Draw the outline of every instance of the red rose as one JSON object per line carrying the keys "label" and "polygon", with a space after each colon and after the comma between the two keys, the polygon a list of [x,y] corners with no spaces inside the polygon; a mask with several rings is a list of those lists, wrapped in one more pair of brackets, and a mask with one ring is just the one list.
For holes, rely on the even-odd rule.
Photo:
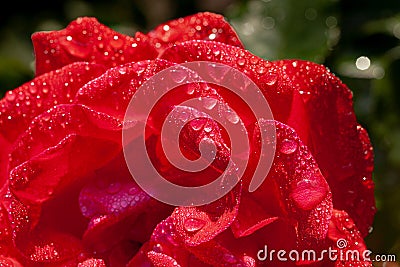
{"label": "red rose", "polygon": [[[366,249],[363,239],[369,232],[375,212],[374,187],[371,177],[373,169],[373,152],[367,133],[357,122],[353,108],[351,91],[324,66],[301,60],[266,61],[246,51],[235,32],[222,16],[210,13],[201,13],[162,24],[147,34],[139,33],[132,37],[117,33],[92,18],[79,18],[62,31],[35,33],[32,37],[36,58],[36,78],[7,93],[0,103],[0,183],[1,187],[0,220],[0,264],[8,266],[260,266],[270,262],[266,251],[276,250],[272,256],[273,266],[302,264],[314,266],[372,266],[369,260],[331,260],[326,255],[316,260],[295,262],[289,258],[289,251],[313,250],[317,253],[334,249],[343,252],[354,250],[362,253]],[[260,188],[250,194],[247,189],[251,175],[259,155],[260,126],[241,102],[218,86],[197,84],[189,94],[193,97],[209,96],[232,106],[250,131],[249,139],[252,156],[245,173],[236,187],[226,195],[213,203],[197,207],[174,207],[156,200],[144,192],[132,178],[124,159],[121,136],[126,108],[138,88],[155,74],[175,64],[192,61],[209,61],[227,65],[245,74],[260,88],[274,115],[276,132],[276,154],[271,170]],[[177,183],[195,185],[207,183],[223,171],[230,154],[229,139],[221,126],[208,118],[197,120],[197,130],[187,127],[182,130],[180,149],[188,158],[200,156],[198,147],[204,138],[212,139],[217,149],[217,159],[199,175],[182,173],[170,164],[160,149],[160,131],[162,116],[176,104],[174,100],[185,100],[186,93],[166,98],[150,117],[146,139],[148,152],[154,164],[166,178]],[[283,261],[277,257],[278,250],[285,250],[286,254],[279,254]]]}

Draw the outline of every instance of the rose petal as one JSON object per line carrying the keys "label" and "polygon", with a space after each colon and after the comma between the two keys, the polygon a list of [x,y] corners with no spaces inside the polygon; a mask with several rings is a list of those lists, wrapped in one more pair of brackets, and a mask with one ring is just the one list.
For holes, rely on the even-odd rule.
{"label": "rose petal", "polygon": [[[13,239],[15,247],[23,256],[28,265],[36,263],[63,263],[75,258],[82,252],[82,246],[80,241],[78,238],[67,232],[61,232],[51,225],[50,221],[38,223],[39,219],[37,218],[40,213],[40,209],[36,206],[28,206],[19,201],[12,193],[8,193],[3,203],[8,211],[9,216],[13,230]],[[56,216],[58,214],[51,214]]]}
{"label": "rose petal", "polygon": [[144,82],[157,73],[168,67],[172,66],[174,64],[163,60],[157,60],[152,61],[148,60],[135,63],[128,63],[108,70],[105,73],[84,86],[77,92],[74,102],[86,105],[96,110],[110,115],[123,120],[128,105],[136,91]]}
{"label": "rose petal", "polygon": [[171,216],[175,225],[177,233],[184,242],[186,246],[196,246],[202,243],[212,240],[217,235],[229,227],[237,216],[238,208],[240,202],[241,184],[238,184],[235,188],[222,198],[212,203],[203,206],[195,207],[177,207]]}
{"label": "rose petal", "polygon": [[209,267],[209,265],[200,260],[188,251],[186,250],[182,240],[176,232],[176,228],[171,217],[169,217],[158,224],[153,233],[149,241],[144,244],[141,249],[130,262],[128,265],[129,267],[140,266],[149,266],[167,264],[176,262],[178,264],[183,267]]}
{"label": "rose petal", "polygon": [[236,46],[243,47],[243,46],[238,36],[235,31],[222,15],[206,12],[199,13],[167,22],[158,26],[148,34],[154,47],[161,53],[166,49],[176,43],[192,40],[211,40]]}
{"label": "rose petal", "polygon": [[165,267],[174,266],[181,267],[177,262],[176,260],[175,260],[171,257],[162,253],[157,253],[153,251],[151,251],[147,253],[147,255],[150,260],[154,265],[156,267]]}
{"label": "rose petal", "polygon": [[92,258],[92,259],[85,260],[85,261],[78,264],[78,267],[106,267],[106,265],[102,259],[96,259]]}
{"label": "rose petal", "polygon": [[17,260],[13,258],[7,257],[0,255],[0,266],[7,267],[24,267]]}
{"label": "rose petal", "polygon": [[[338,259],[335,263],[335,266],[339,267],[362,266],[373,266],[371,261],[364,258],[364,253],[367,249],[364,242],[362,235],[356,226],[354,222],[345,211],[333,210],[332,219],[329,225],[328,237],[332,242],[332,248],[338,251],[338,255],[345,255],[342,257],[338,257]],[[357,251],[360,258],[351,260],[349,255],[354,255],[348,252],[353,252]]]}
{"label": "rose petal", "polygon": [[[290,87],[290,81],[281,69],[277,67],[269,61],[264,60],[241,48],[221,43],[210,41],[204,41],[194,40],[176,44],[165,51],[160,57],[172,62],[181,63],[195,61],[210,61],[225,64],[238,70],[249,77],[259,88],[263,93],[269,104],[273,113],[275,120],[285,122],[290,114],[290,109],[286,107],[291,105],[293,96]],[[246,112],[240,111],[246,107],[242,105],[235,106],[237,101],[229,101],[232,97],[228,90],[222,90],[218,93],[228,102],[241,118],[247,117]],[[223,76],[221,80],[223,83]]]}
{"label": "rose petal", "polygon": [[231,227],[233,233],[236,238],[238,238],[249,235],[269,224],[277,220],[280,217],[268,215],[265,209],[253,199],[248,193],[246,194],[243,192],[241,197],[238,215],[237,216]]}
{"label": "rose petal", "polygon": [[[272,184],[276,183],[278,191],[273,197],[280,200],[274,200],[272,203],[277,206],[276,211],[272,210],[273,215],[296,220],[293,226],[297,228],[298,236],[298,241],[303,245],[314,245],[318,244],[325,239],[331,214],[332,204],[330,189],[308,149],[302,142],[293,129],[279,122],[275,122],[276,128],[276,149],[274,162],[270,170],[266,179],[259,189],[252,193],[254,198],[258,201],[261,206],[267,206],[271,204],[264,196],[271,193]],[[273,123],[269,121],[261,121],[261,128],[269,129],[264,124]]]}
{"label": "rose petal", "polygon": [[[149,237],[156,224],[170,213],[171,209],[165,205],[152,199],[132,182],[125,182],[115,181],[109,184],[104,184],[104,179],[101,183],[101,188],[95,188],[96,185],[85,187],[81,193],[80,200],[81,209],[84,215],[90,218],[90,222],[86,231],[83,237],[86,246],[90,247],[99,252],[104,252],[124,240],[129,240],[132,242],[145,242]],[[140,231],[135,227],[141,227]]]}
{"label": "rose petal", "polygon": [[[254,233],[237,239],[233,235],[231,231],[225,231],[212,240],[194,247],[188,247],[188,250],[201,260],[212,266],[261,266],[266,263],[270,263],[274,266],[293,266],[293,262],[287,261],[289,262],[280,261],[275,257],[270,260],[267,256],[266,261],[259,261],[257,256],[258,252],[267,246],[267,251],[275,250],[275,252],[281,250],[290,251],[296,249],[296,236],[295,229],[289,223],[282,220],[276,220],[276,221]],[[264,256],[262,253],[260,256]],[[284,233],[283,235],[279,233]]]}
{"label": "rose petal", "polygon": [[[332,190],[333,202],[336,209],[345,209],[355,221],[363,236],[367,234],[375,213],[374,186],[372,179],[373,164],[372,147],[366,132],[358,124],[354,113],[351,90],[323,66],[310,62],[296,60],[276,61],[277,66],[282,67],[292,81],[294,87],[300,94],[304,104],[301,108],[292,108],[292,116],[302,122],[306,117],[309,124],[299,123],[295,125],[287,122],[299,132],[301,137],[310,148],[322,172],[326,178]],[[308,137],[301,133],[307,133]]]}
{"label": "rose petal", "polygon": [[6,93],[6,95],[0,102],[2,109],[0,113],[0,133],[6,138],[8,142],[12,144],[15,139],[27,128],[31,120],[38,115],[57,104],[63,104],[70,103],[80,87],[89,81],[103,73],[104,70],[102,66],[79,62],[64,67],[64,68],[41,75],[19,87]]}
{"label": "rose petal", "polygon": [[101,113],[97,113],[86,107],[79,105],[59,105],[37,117],[26,132],[20,138],[11,154],[10,166],[12,170],[10,174],[10,186],[15,194],[28,203],[41,203],[49,198],[59,190],[66,187],[82,175],[101,166],[112,158],[121,147],[120,137],[122,126],[118,120]]}
{"label": "rose petal", "polygon": [[0,102],[0,145],[2,148],[2,153],[0,153],[0,186],[4,185],[7,174],[8,157],[10,152],[10,147],[22,132],[25,131],[32,119],[54,105],[58,104],[69,103],[74,96],[77,90],[85,83],[103,73],[104,69],[102,66],[80,62],[66,66],[61,69],[41,75],[19,87],[6,93],[5,97]]}
{"label": "rose petal", "polygon": [[86,17],[81,17],[70,23],[65,29],[59,31],[41,32],[37,32],[32,35],[32,41],[34,46],[36,61],[36,76],[52,70],[57,69],[76,61],[86,61],[101,64],[107,67],[113,67],[128,62],[136,61],[155,58],[157,54],[150,44],[147,37],[143,34],[139,33],[134,37],[127,36],[114,31],[113,30],[98,22],[96,18]]}

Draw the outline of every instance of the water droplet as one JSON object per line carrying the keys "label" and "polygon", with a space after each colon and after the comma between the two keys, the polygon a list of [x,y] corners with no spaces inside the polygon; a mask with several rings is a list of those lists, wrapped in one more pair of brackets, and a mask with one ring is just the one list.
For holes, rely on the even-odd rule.
{"label": "water droplet", "polygon": [[120,38],[118,38],[120,37],[116,35],[111,39],[110,44],[111,46],[117,49],[122,47],[124,43],[124,41]]}
{"label": "water droplet", "polygon": [[188,85],[187,90],[186,89],[187,94],[192,95],[195,91],[195,89],[193,85]]}
{"label": "water droplet", "polygon": [[120,204],[122,208],[126,208],[128,206],[128,202],[125,200],[121,200]]}
{"label": "water droplet", "polygon": [[37,88],[33,86],[30,86],[29,88],[29,92],[32,94],[36,94],[37,92]]}
{"label": "water droplet", "polygon": [[264,66],[259,66],[256,70],[257,73],[259,74],[263,74],[267,71],[266,70]]}
{"label": "water droplet", "polygon": [[362,178],[362,183],[366,188],[370,189],[374,188],[374,183],[373,181],[368,179],[365,177]]}
{"label": "water droplet", "polygon": [[281,146],[280,151],[285,154],[291,154],[295,152],[297,148],[297,142],[293,141],[295,140],[286,139],[284,141],[283,139]]}
{"label": "water droplet", "polygon": [[350,219],[346,218],[344,222],[344,226],[348,229],[350,230],[354,228],[354,224]]}
{"label": "water droplet", "polygon": [[119,73],[122,75],[126,74],[127,70],[126,67],[122,67],[119,69]]}
{"label": "water droplet", "polygon": [[66,52],[67,52],[71,55],[80,58],[86,58],[89,54],[91,50],[91,48],[85,43],[79,42],[75,40],[70,36],[65,37],[67,38],[61,38],[59,42]]}
{"label": "water droplet", "polygon": [[137,193],[137,189],[134,187],[133,187],[129,189],[128,192],[130,195],[136,195]]}
{"label": "water droplet", "polygon": [[9,91],[8,93],[7,91],[6,98],[7,100],[11,102],[15,100],[16,96],[14,92],[13,91]]}
{"label": "water droplet", "polygon": [[227,110],[226,115],[226,119],[230,122],[234,124],[237,124],[238,123],[240,119],[236,112],[232,110]]}
{"label": "water droplet", "polygon": [[210,77],[214,79],[217,83],[222,81],[230,70],[230,68],[224,65],[220,64],[216,64],[212,63],[207,65],[208,75],[209,73]]}
{"label": "water droplet", "polygon": [[239,58],[237,61],[237,64],[240,66],[244,66],[246,62],[247,61],[243,58]]}
{"label": "water droplet", "polygon": [[373,227],[371,226],[369,227],[368,228],[368,233],[372,233],[373,231]]}
{"label": "water droplet", "polygon": [[206,97],[207,98],[203,98],[203,104],[204,108],[208,109],[209,110],[213,109],[216,105],[218,101],[214,98],[210,98]]}
{"label": "water droplet", "polygon": [[215,33],[211,33],[209,36],[210,41],[211,40],[214,40],[216,38],[216,34]]}
{"label": "water droplet", "polygon": [[200,219],[194,218],[190,218],[186,220],[185,219],[184,226],[185,230],[189,232],[196,232],[202,229],[205,225],[205,221],[204,221]]}
{"label": "water droplet", "polygon": [[219,49],[215,48],[214,47],[213,54],[216,56],[220,55],[220,53],[221,53]]}
{"label": "water droplet", "polygon": [[193,130],[198,131],[202,128],[202,123],[201,123],[197,120],[193,120],[190,122],[190,126],[191,126]]}
{"label": "water droplet", "polygon": [[266,84],[270,86],[271,86],[275,84],[276,84],[278,78],[277,75],[271,74],[273,75],[268,75],[266,78]]}
{"label": "water droplet", "polygon": [[179,84],[183,82],[187,77],[187,72],[183,69],[174,69],[169,72],[172,74],[170,74],[173,81]]}
{"label": "water droplet", "polygon": [[204,127],[204,131],[208,133],[212,131],[212,126],[211,125],[207,125]]}
{"label": "water droplet", "polygon": [[117,182],[115,183],[111,183],[107,189],[107,192],[111,194],[114,194],[120,191],[121,187],[121,184]]}
{"label": "water droplet", "polygon": [[254,65],[258,63],[259,59],[257,57],[253,56],[250,58],[250,63]]}
{"label": "water droplet", "polygon": [[237,262],[237,260],[235,256],[231,254],[227,253],[226,252],[223,256],[223,260],[228,263],[232,264]]}
{"label": "water droplet", "polygon": [[297,67],[297,63],[298,65],[297,61],[293,61],[292,64],[293,67]]}

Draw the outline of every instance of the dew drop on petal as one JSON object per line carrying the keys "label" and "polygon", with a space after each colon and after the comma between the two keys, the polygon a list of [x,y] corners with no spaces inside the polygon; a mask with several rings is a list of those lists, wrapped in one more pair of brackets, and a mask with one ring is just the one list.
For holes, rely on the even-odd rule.
{"label": "dew drop on petal", "polygon": [[67,36],[66,38],[61,38],[59,42],[66,52],[75,57],[82,58],[87,58],[87,57],[91,51],[91,47],[83,43],[78,42],[74,40],[71,36]]}
{"label": "dew drop on petal", "polygon": [[14,92],[13,91],[9,91],[6,95],[6,99],[11,102],[15,100],[16,96]]}
{"label": "dew drop on petal", "polygon": [[266,84],[270,86],[271,86],[275,84],[276,84],[278,78],[277,75],[270,75],[267,77]]}
{"label": "dew drop on petal", "polygon": [[108,188],[107,187],[107,192],[111,194],[114,194],[119,192],[121,188],[121,184],[117,182],[118,183],[114,183],[110,184]]}
{"label": "dew drop on petal", "polygon": [[204,131],[208,133],[212,131],[212,129],[211,125],[207,125],[204,127]]}
{"label": "dew drop on petal", "polygon": [[205,225],[205,221],[204,221],[200,219],[194,218],[190,218],[186,220],[185,219],[184,226],[185,230],[189,232],[196,232],[202,229]]}
{"label": "dew drop on petal", "polygon": [[189,85],[188,86],[187,91],[186,89],[187,94],[191,95],[195,92],[195,88],[193,86]]}
{"label": "dew drop on petal", "polygon": [[115,35],[110,41],[110,45],[115,48],[117,49],[122,47],[124,43],[124,41],[120,38],[118,37],[120,36]]}
{"label": "dew drop on petal", "polygon": [[194,121],[191,121],[190,125],[194,131],[198,131],[202,128],[202,124],[197,120],[192,120]]}
{"label": "dew drop on petal", "polygon": [[258,68],[257,66],[256,72],[259,74],[264,74],[266,71],[265,67],[261,66],[259,66]]}
{"label": "dew drop on petal", "polygon": [[171,73],[171,77],[173,81],[179,84],[183,82],[187,77],[187,72],[184,70],[179,70],[175,69],[170,71]]}
{"label": "dew drop on petal", "polygon": [[203,99],[203,104],[204,108],[208,109],[209,110],[213,109],[216,105],[217,103],[217,99],[213,98],[209,98],[207,97]]}
{"label": "dew drop on petal", "polygon": [[119,70],[119,72],[121,75],[126,74],[127,70],[126,67],[121,67]]}
{"label": "dew drop on petal", "polygon": [[294,153],[296,151],[297,147],[297,142],[296,142],[293,140],[288,139],[284,139],[281,144],[280,152],[281,152],[288,155]]}
{"label": "dew drop on petal", "polygon": [[344,226],[348,229],[350,230],[354,228],[354,224],[350,219],[346,218],[344,222]]}
{"label": "dew drop on petal", "polygon": [[219,49],[215,48],[214,50],[213,48],[213,54],[216,56],[220,55],[220,53],[221,53]]}
{"label": "dew drop on petal", "polygon": [[240,66],[244,66],[246,62],[247,61],[243,58],[239,58],[237,61],[237,64]]}
{"label": "dew drop on petal", "polygon": [[226,119],[230,122],[234,124],[237,124],[238,123],[240,119],[236,112],[235,112],[231,110],[230,110],[226,112]]}

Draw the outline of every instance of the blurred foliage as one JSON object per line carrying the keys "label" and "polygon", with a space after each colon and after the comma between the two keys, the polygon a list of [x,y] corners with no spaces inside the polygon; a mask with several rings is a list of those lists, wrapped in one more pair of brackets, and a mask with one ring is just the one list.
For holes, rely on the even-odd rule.
{"label": "blurred foliage", "polygon": [[375,1],[371,0],[358,1],[342,0],[201,0],[194,1],[178,0],[140,0],[94,1],[67,0],[65,1],[33,1],[22,4],[16,1],[8,2],[8,6],[3,6],[0,17],[0,94],[12,89],[33,78],[34,57],[30,37],[33,32],[44,30],[55,30],[63,28],[72,20],[79,16],[95,16],[102,23],[120,32],[131,35],[138,30],[146,32],[158,24],[167,20],[201,11],[210,11],[223,14],[234,26],[249,51],[266,59],[298,58],[309,60],[324,64],[353,90],[356,113],[359,121],[369,132],[375,151],[375,171],[374,176],[378,209],[373,231],[367,238],[367,245],[373,252],[382,254],[395,253],[400,258],[400,80],[400,2],[396,0]]}

